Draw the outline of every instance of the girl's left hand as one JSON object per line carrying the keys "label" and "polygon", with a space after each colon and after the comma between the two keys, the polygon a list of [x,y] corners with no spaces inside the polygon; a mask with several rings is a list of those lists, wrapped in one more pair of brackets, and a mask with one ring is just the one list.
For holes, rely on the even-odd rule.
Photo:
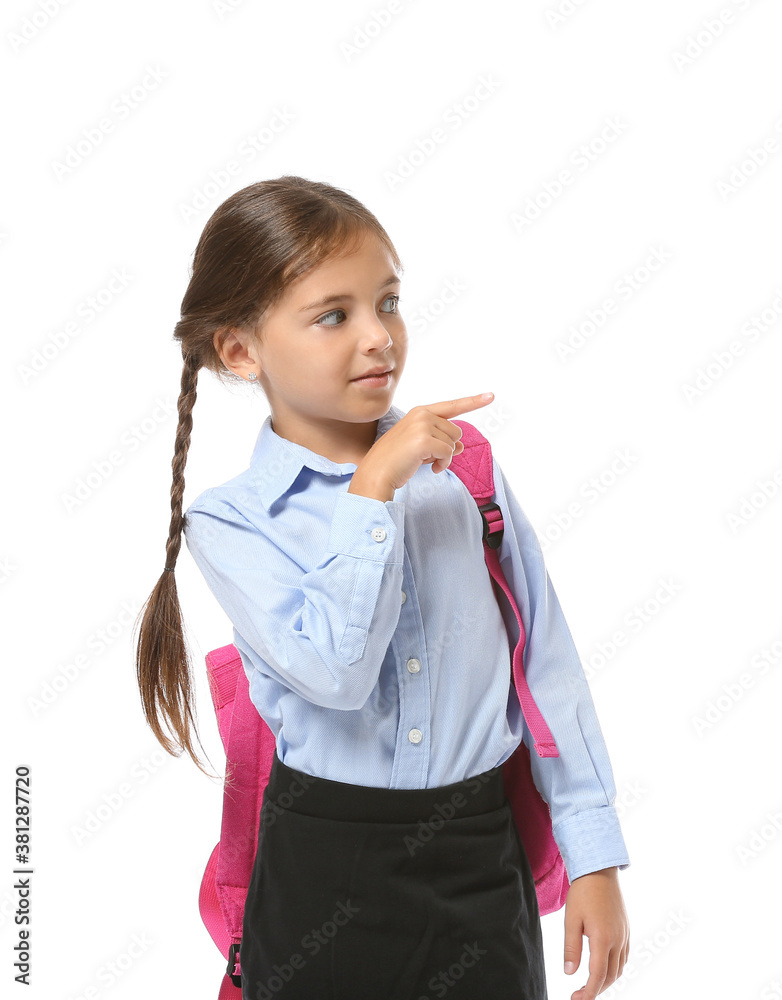
{"label": "girl's left hand", "polygon": [[565,927],[564,954],[566,975],[575,973],[581,961],[582,937],[589,937],[589,977],[586,985],[571,995],[571,1000],[593,1000],[619,978],[629,955],[629,924],[618,880],[618,868],[612,867],[578,877],[570,885],[566,899],[564,921]]}

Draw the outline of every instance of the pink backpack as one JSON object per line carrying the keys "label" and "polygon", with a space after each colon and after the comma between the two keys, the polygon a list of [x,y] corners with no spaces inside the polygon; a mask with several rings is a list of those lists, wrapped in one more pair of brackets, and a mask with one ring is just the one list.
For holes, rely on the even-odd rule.
{"label": "pink backpack", "polygon": [[[248,682],[238,650],[232,643],[211,651],[205,656],[212,696],[232,782],[224,791],[220,841],[210,855],[200,888],[199,907],[205,926],[228,963],[217,1000],[236,1000],[240,995],[240,946],[245,902],[257,849],[260,811],[276,745],[275,737],[250,700]],[[527,686],[523,665],[525,634],[520,612],[502,571],[498,553],[503,531],[503,513],[493,499],[495,493],[490,442],[467,421],[453,420],[462,428],[464,449],[448,466],[468,488],[482,515],[485,560],[491,576],[504,591],[517,617],[520,638],[513,653],[512,676],[525,720],[534,740],[535,749],[540,757],[559,757],[557,745]],[[503,764],[503,786],[533,873],[541,916],[564,906],[569,886],[563,858],[553,837],[550,810],[532,780],[529,749],[523,742]]]}

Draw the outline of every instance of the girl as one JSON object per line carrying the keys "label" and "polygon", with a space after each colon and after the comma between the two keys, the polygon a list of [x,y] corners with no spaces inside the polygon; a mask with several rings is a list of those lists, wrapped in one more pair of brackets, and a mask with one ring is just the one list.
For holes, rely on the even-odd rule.
{"label": "girl", "polygon": [[[529,735],[510,676],[510,638],[484,560],[480,517],[474,501],[448,464],[463,448],[454,418],[488,404],[491,394],[413,407],[407,414],[391,404],[408,354],[406,328],[398,308],[401,261],[379,221],[352,196],[328,184],[286,176],[250,185],[227,199],[210,218],[200,238],[176,333],[184,358],[173,469],[172,512],[164,570],[142,613],[136,665],[146,719],[167,752],[186,750],[194,761],[189,661],[173,573],[184,530],[189,550],[231,622],[255,706],[276,736],[276,753],[261,810],[258,849],[245,907],[240,959],[243,999],[420,1000],[427,997],[547,1000],[540,917],[532,872],[503,789],[502,764]],[[565,909],[566,972],[579,966],[583,934],[590,938],[589,980],[573,1000],[592,1000],[619,977],[628,955],[629,931],[616,873],[630,864],[616,813],[612,771],[581,664],[532,530],[495,459],[495,486],[506,524],[499,558],[524,617],[527,681],[559,747],[559,758],[531,757],[534,779],[551,810],[553,829],[571,883]],[[271,411],[260,430],[248,469],[227,482],[205,491],[181,514],[197,374],[203,366],[222,378],[244,379],[262,388]],[[162,731],[160,715],[177,736],[176,744]]]}

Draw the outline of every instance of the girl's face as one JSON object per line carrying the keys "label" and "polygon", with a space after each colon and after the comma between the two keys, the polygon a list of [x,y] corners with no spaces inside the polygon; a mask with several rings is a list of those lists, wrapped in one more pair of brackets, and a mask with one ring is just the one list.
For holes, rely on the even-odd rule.
{"label": "girl's face", "polygon": [[[407,330],[398,309],[400,284],[389,253],[373,234],[368,234],[357,252],[345,257],[329,259],[293,283],[261,322],[262,344],[243,347],[229,335],[222,350],[225,363],[245,379],[250,369],[257,371],[271,408],[273,431],[337,462],[360,462],[375,440],[377,419],[387,412],[404,368],[407,352]],[[392,369],[385,385],[374,385],[354,379],[377,367]]]}

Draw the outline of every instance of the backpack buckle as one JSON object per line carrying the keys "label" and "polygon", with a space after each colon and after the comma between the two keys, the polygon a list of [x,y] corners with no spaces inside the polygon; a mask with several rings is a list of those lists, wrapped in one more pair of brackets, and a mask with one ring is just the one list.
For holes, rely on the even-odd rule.
{"label": "backpack buckle", "polygon": [[235,972],[236,961],[239,954],[240,944],[232,943],[229,948],[228,963],[226,972],[235,986],[241,988],[242,984],[241,979],[241,973],[237,974]]}
{"label": "backpack buckle", "polygon": [[501,508],[494,502],[488,502],[477,507],[480,512],[483,520],[483,541],[492,549],[498,549],[502,542],[504,531],[504,522]]}

